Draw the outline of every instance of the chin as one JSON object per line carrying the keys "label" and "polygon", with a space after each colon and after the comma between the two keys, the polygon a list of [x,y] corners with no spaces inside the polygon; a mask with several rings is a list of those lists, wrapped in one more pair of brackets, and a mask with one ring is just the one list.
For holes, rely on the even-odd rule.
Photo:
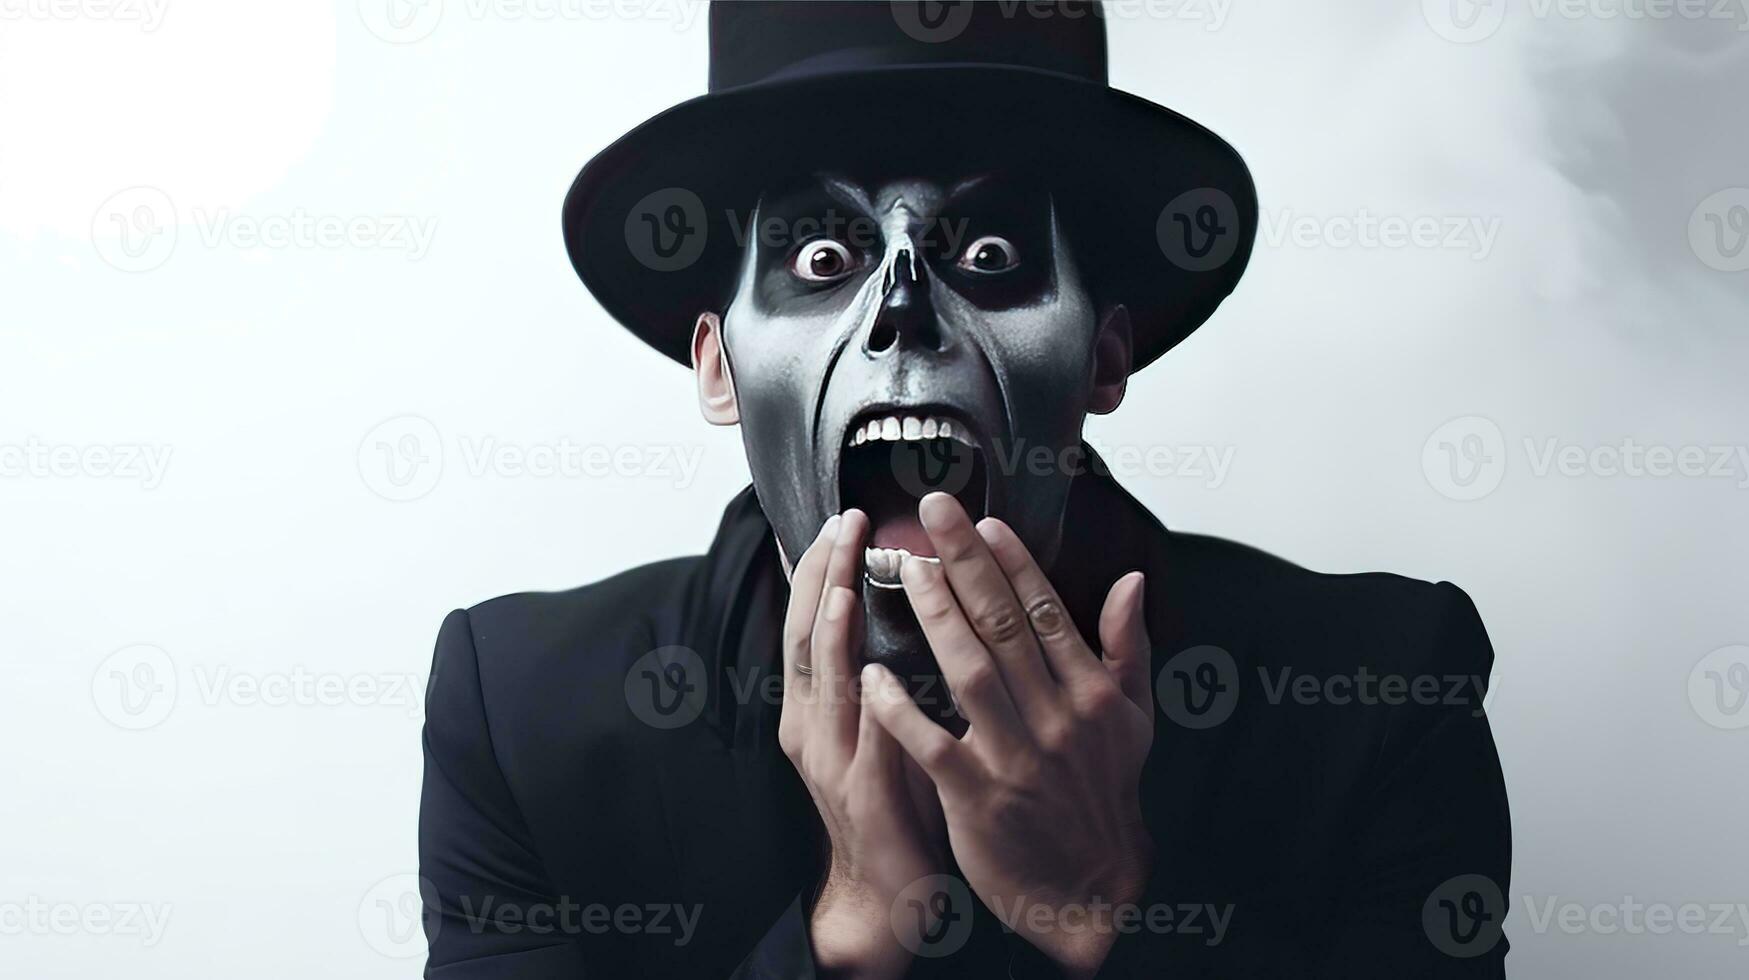
{"label": "chin", "polygon": [[921,628],[902,589],[889,587],[865,578],[862,589],[865,611],[864,618],[866,633],[861,655],[865,661],[880,664],[905,681],[922,674],[932,675],[938,673],[938,668]]}

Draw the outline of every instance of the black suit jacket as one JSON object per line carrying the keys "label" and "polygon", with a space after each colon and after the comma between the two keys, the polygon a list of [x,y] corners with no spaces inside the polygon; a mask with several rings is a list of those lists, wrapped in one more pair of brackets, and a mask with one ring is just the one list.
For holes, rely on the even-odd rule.
{"label": "black suit jacket", "polygon": [[[1143,780],[1144,808],[1159,854],[1145,901],[1153,926],[1120,937],[1102,976],[1501,977],[1511,837],[1502,775],[1481,702],[1493,654],[1473,604],[1459,588],[1383,574],[1323,575],[1223,540],[1168,532],[1109,478],[1078,477],[1065,521],[1071,535],[1097,535],[1100,573],[1058,582],[1067,605],[1086,621],[1117,572],[1136,567],[1148,572],[1148,622],[1163,705]],[[749,489],[730,504],[708,554],[649,565],[570,592],[505,596],[448,616],[438,640],[428,698],[420,847],[431,978],[812,977],[805,908],[822,870],[818,817],[776,738],[782,672],[777,643],[787,590],[769,527]],[[917,960],[916,973],[958,977],[1050,975],[1049,965],[974,902],[971,935],[947,957]]]}

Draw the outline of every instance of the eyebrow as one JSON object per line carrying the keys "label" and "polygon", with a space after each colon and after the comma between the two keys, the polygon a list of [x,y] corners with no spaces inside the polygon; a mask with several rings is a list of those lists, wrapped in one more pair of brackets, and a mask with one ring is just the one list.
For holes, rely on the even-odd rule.
{"label": "eyebrow", "polygon": [[949,188],[943,199],[943,206],[952,203],[956,197],[975,189],[989,180],[991,175],[986,173],[977,175],[961,180]]}
{"label": "eyebrow", "polygon": [[[814,175],[822,189],[845,205],[872,212],[874,206],[865,189],[853,181],[838,175],[822,173]],[[962,179],[951,186],[942,197],[941,205],[945,207],[959,197],[977,189],[991,180],[992,174],[984,173]]]}
{"label": "eyebrow", "polygon": [[848,179],[830,174],[817,174],[816,178],[827,193],[848,207],[859,209],[865,212],[873,211],[873,205],[864,189]]}

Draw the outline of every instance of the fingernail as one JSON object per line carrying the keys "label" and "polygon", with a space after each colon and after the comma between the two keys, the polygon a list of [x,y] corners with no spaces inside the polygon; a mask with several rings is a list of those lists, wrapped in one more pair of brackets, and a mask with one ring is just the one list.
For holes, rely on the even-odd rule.
{"label": "fingernail", "polygon": [[875,663],[870,662],[864,665],[860,674],[860,684],[864,694],[873,698],[887,697],[889,691],[888,684],[889,672]]}
{"label": "fingernail", "polygon": [[948,502],[954,500],[950,495],[940,491],[934,491],[924,496],[919,503],[919,517],[926,530],[935,530],[945,523],[949,515]]}

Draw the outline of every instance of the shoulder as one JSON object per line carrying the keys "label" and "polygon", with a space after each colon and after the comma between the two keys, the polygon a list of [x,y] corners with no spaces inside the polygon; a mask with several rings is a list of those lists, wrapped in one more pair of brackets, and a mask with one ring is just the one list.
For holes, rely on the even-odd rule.
{"label": "shoulder", "polygon": [[464,610],[476,647],[500,669],[531,661],[552,668],[552,661],[575,662],[584,669],[600,657],[587,656],[630,643],[658,640],[684,620],[703,558],[692,556],[643,565],[590,584],[563,591],[515,593],[491,599]]}
{"label": "shoulder", "polygon": [[1171,584],[1184,592],[1189,623],[1222,633],[1244,635],[1253,641],[1250,646],[1272,649],[1293,660],[1314,659],[1349,668],[1371,662],[1401,672],[1487,674],[1494,655],[1475,605],[1465,591],[1450,582],[1433,583],[1387,572],[1329,573],[1315,571],[1250,546],[1217,537],[1170,532],[1164,560]]}
{"label": "shoulder", "polygon": [[623,679],[631,664],[653,648],[694,644],[703,558],[695,556],[647,564],[568,591],[511,593],[450,613],[440,629],[427,694],[427,735],[460,728],[459,737],[476,740],[483,734],[495,745],[501,766],[513,763],[505,754],[549,740],[568,742],[605,728],[615,728],[624,714]]}

